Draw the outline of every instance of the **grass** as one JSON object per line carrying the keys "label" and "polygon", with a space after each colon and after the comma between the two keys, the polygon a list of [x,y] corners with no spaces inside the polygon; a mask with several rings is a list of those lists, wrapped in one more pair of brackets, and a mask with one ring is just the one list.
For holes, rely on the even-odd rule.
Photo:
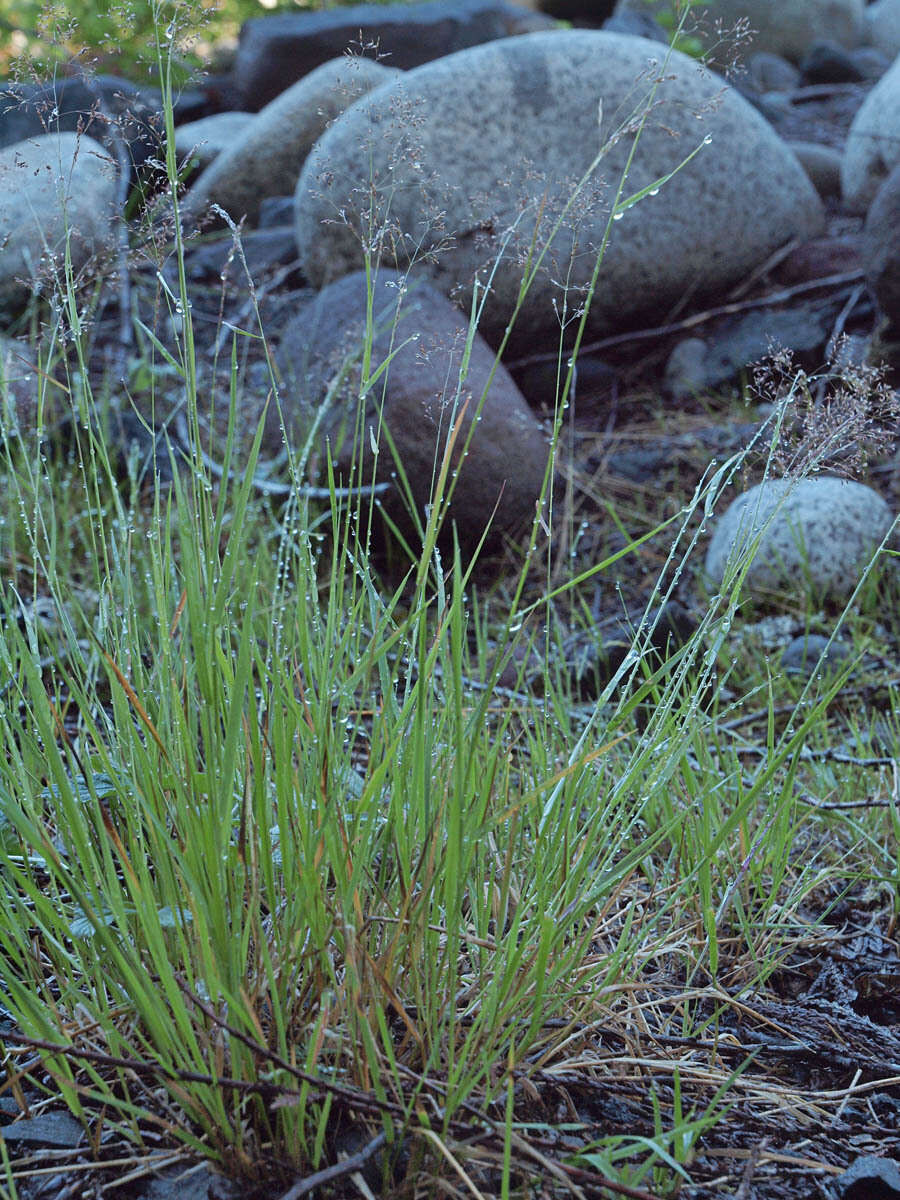
{"label": "grass", "polygon": [[[314,504],[300,487],[278,503],[254,488],[260,438],[244,437],[236,384],[212,455],[230,468],[217,480],[199,454],[177,464],[172,485],[141,485],[134,459],[123,481],[92,421],[85,312],[70,284],[57,329],[39,343],[43,400],[50,405],[49,369],[64,340],[77,349],[67,383],[74,417],[69,452],[52,461],[34,430],[3,436],[0,817],[0,982],[16,1027],[4,1033],[7,1090],[29,1114],[65,1102],[86,1128],[102,1180],[104,1160],[131,1161],[135,1171],[201,1157],[267,1192],[333,1167],[332,1184],[412,1195],[694,1194],[724,1161],[737,1181],[759,1130],[800,1164],[803,1122],[856,1104],[852,1081],[818,1090],[767,1064],[743,1024],[798,986],[812,948],[823,963],[840,932],[833,915],[851,901],[891,936],[897,912],[896,691],[887,663],[868,660],[800,682],[767,659],[741,590],[746,559],[705,607],[695,636],[660,664],[639,621],[632,649],[593,702],[581,699],[562,658],[567,633],[592,641],[591,590],[620,586],[649,607],[695,578],[706,522],[730,498],[749,453],[675,481],[669,513],[592,509],[577,460],[563,461],[562,413],[556,418],[559,465],[571,479],[570,503],[535,525],[525,549],[466,557],[440,530],[452,439],[437,467],[437,494],[415,560],[388,570],[371,548],[377,510],[370,496]],[[153,379],[175,371],[196,441],[206,420],[181,252],[177,246],[178,353],[138,364]],[[894,575],[869,578],[837,622],[860,658],[898,607]],[[589,556],[577,538],[580,519],[624,533],[624,544]],[[9,1194],[31,1172],[27,1162],[6,1167]],[[512,688],[497,685],[508,662],[523,664]],[[824,619],[795,609],[799,629]],[[524,683],[529,649],[538,675]]]}

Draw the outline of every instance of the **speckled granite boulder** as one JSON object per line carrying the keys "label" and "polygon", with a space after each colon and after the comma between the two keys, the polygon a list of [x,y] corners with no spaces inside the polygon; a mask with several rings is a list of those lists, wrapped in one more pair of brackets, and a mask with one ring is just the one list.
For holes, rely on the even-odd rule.
{"label": "speckled granite boulder", "polygon": [[[460,378],[467,338],[467,319],[443,296],[426,283],[410,281],[408,291],[399,274],[385,270],[379,273],[373,289],[372,373],[392,355],[388,369],[367,397],[361,445],[363,479],[372,479],[372,446],[384,422],[396,447],[420,515],[431,500],[433,484],[452,425],[461,420],[451,465],[458,474],[450,514],[465,545],[476,543],[490,522],[493,534],[519,535],[534,517],[549,454],[547,438],[503,365],[497,365],[464,461],[459,457],[494,367],[494,355],[476,333],[462,384]],[[281,415],[273,404],[269,407],[265,432],[267,448],[277,452],[283,445],[282,419],[291,444],[300,445],[342,368],[347,374],[323,417],[315,438],[320,464],[327,444],[341,482],[349,482],[360,389],[360,358],[366,327],[366,273],[357,272],[332,283],[294,316],[284,330],[276,356],[285,383]],[[377,467],[377,480],[394,483],[398,476],[387,438],[381,436]],[[395,519],[408,525],[397,487],[385,502]]]}
{"label": "speckled granite boulder", "polygon": [[[863,30],[864,0],[714,0],[714,3],[694,4],[688,17],[688,28],[699,27],[710,32],[703,40],[713,44],[713,22],[720,22],[725,33],[721,55],[710,45],[714,57],[726,58],[733,53],[727,33],[740,21],[745,21],[753,32],[750,51],[764,51],[778,54],[792,61],[799,61],[815,42],[827,40],[851,48],[859,43]],[[632,8],[654,12],[671,11],[673,7],[671,0],[620,0],[620,9]]]}
{"label": "speckled granite boulder", "polygon": [[[304,165],[296,190],[298,248],[305,275],[318,286],[363,264],[363,241],[390,267],[419,261],[438,287],[468,310],[476,277],[492,286],[479,329],[492,344],[500,340],[513,312],[537,226],[539,243],[562,222],[522,304],[511,343],[514,347],[556,346],[563,303],[573,313],[591,277],[609,218],[612,195],[632,148],[632,136],[619,136],[605,151],[593,176],[567,211],[575,186],[622,122],[649,100],[666,52],[642,38],[573,29],[506,39],[452,55],[407,73],[352,105],[319,140]],[[678,172],[614,223],[588,322],[588,335],[600,336],[635,318],[654,320],[688,291],[703,299],[740,279],[792,237],[811,237],[823,226],[822,204],[799,162],[768,124],[739,94],[685,55],[671,54],[631,166],[625,196]],[[706,137],[711,139],[683,169],[676,170]]]}
{"label": "speckled granite boulder", "polygon": [[871,556],[892,525],[893,517],[887,504],[873,489],[854,481],[825,476],[796,481],[768,480],[738,497],[718,521],[707,551],[705,570],[710,587],[720,588],[728,568],[761,532],[758,548],[744,581],[744,595],[773,603],[783,596],[793,602],[807,593],[819,600],[845,601],[853,592]]}
{"label": "speckled granite boulder", "polygon": [[359,97],[401,73],[367,58],[345,56],[323,64],[279,96],[255,116],[250,116],[250,125],[203,172],[192,184],[184,200],[183,211],[197,217],[211,203],[219,204],[237,223],[243,216],[255,225],[263,198],[293,192],[304,160],[315,142],[332,121]]}
{"label": "speckled granite boulder", "polygon": [[13,310],[24,305],[33,291],[51,288],[53,274],[60,272],[67,240],[73,269],[76,275],[92,256],[113,245],[113,212],[116,172],[107,150],[91,138],[70,133],[50,134],[20,142],[0,152],[0,307]]}
{"label": "speckled granite boulder", "polygon": [[842,191],[846,207],[857,214],[866,212],[879,187],[891,171],[900,161],[900,57],[871,91],[853,119],[845,145],[841,173]]}

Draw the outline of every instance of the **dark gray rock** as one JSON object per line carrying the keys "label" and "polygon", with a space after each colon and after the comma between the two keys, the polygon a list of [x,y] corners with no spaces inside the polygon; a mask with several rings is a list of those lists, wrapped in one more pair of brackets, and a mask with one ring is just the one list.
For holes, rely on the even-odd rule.
{"label": "dark gray rock", "polygon": [[85,1130],[79,1122],[66,1111],[46,1111],[38,1116],[27,1118],[2,1126],[0,1133],[10,1150],[20,1151],[31,1148],[46,1149],[70,1149],[87,1142]]}
{"label": "dark gray rock", "polygon": [[820,196],[824,199],[838,198],[841,193],[841,172],[842,158],[840,153],[834,148],[817,143],[804,140],[790,140],[788,144],[797,157]]}
{"label": "dark gray rock", "polygon": [[835,305],[830,303],[804,304],[781,310],[764,310],[750,311],[712,328],[705,339],[692,338],[678,344],[671,354],[665,373],[666,386],[673,397],[679,399],[720,388],[734,380],[747,368],[763,359],[775,348],[790,349],[800,363],[815,366],[819,362],[832,327]]}
{"label": "dark gray rock", "polygon": [[896,1200],[900,1195],[900,1165],[893,1159],[869,1155],[857,1159],[847,1170],[834,1181],[834,1186],[838,1200]]}
{"label": "dark gray rock", "polygon": [[135,1200],[240,1200],[248,1194],[247,1184],[230,1181],[204,1164],[186,1170],[177,1168],[159,1174],[143,1187]]}
{"label": "dark gray rock", "polygon": [[294,217],[294,204],[292,195],[280,195],[278,196],[267,196],[261,202],[259,211],[258,224],[259,230],[285,225],[292,226]]}
{"label": "dark gray rock", "polygon": [[[372,443],[383,421],[395,444],[419,514],[432,498],[432,484],[452,426],[459,419],[460,433],[453,452],[452,473],[458,477],[450,512],[462,541],[471,545],[484,531],[497,504],[491,533],[517,536],[534,516],[549,455],[546,437],[505,368],[498,364],[464,461],[459,458],[494,365],[494,354],[476,334],[463,383],[458,382],[468,333],[465,316],[429,285],[412,280],[406,293],[401,275],[382,269],[374,284],[373,372],[395,352],[387,371],[368,393],[358,455],[364,462],[361,478],[372,479]],[[299,449],[333,384],[340,383],[315,437],[321,463],[327,441],[340,481],[347,485],[353,459],[361,376],[360,358],[366,323],[366,273],[358,272],[332,283],[287,324],[276,357],[284,379],[283,416],[290,442]],[[384,482],[396,481],[396,467],[386,438],[381,437],[376,478]],[[266,446],[278,452],[283,444],[281,419],[274,404],[267,412]],[[387,502],[395,519],[404,520],[398,488]]]}
{"label": "dark gray rock", "polygon": [[836,43],[822,40],[814,43],[802,58],[799,68],[807,85],[826,84],[863,81],[866,77],[850,50]]}
{"label": "dark gray rock", "polygon": [[863,237],[863,259],[867,282],[879,307],[894,328],[900,328],[900,164],[883,181],[872,203],[865,222]]}
{"label": "dark gray rock", "polygon": [[745,77],[747,84],[760,94],[791,91],[799,86],[801,77],[799,69],[782,56],[771,52],[760,51],[750,55],[747,61]]}
{"label": "dark gray rock", "polygon": [[797,246],[773,271],[773,276],[779,284],[788,286],[820,278],[863,270],[863,238],[861,234],[844,233],[838,235],[808,240]]}
{"label": "dark gray rock", "polygon": [[786,672],[810,676],[817,672],[840,670],[850,653],[847,646],[837,641],[832,641],[830,645],[827,636],[810,633],[793,638],[785,648],[781,656],[781,665]]}
{"label": "dark gray rock", "polygon": [[605,20],[611,16],[617,0],[540,0],[539,6],[540,10],[555,19],[570,21],[579,26],[594,27],[601,27]]}
{"label": "dark gray rock", "polygon": [[[277,268],[296,262],[297,252],[292,226],[283,226],[270,229],[246,232],[241,237],[241,245],[249,273],[254,282]],[[239,283],[246,280],[246,274],[240,255],[235,252],[233,237],[229,234],[190,248],[185,255],[186,268],[190,279],[197,281],[206,281],[218,278],[227,270],[231,278]],[[290,282],[297,283],[299,276]]]}
{"label": "dark gray rock", "polygon": [[426,3],[385,5],[367,4],[303,13],[282,13],[248,20],[242,28],[234,69],[235,83],[247,109],[258,111],[291,85],[322,64],[351,50],[377,58],[386,66],[403,69],[415,67],[439,57],[498,38],[553,27],[553,18],[530,12],[506,0],[430,0]]}
{"label": "dark gray rock", "polygon": [[669,34],[650,14],[627,10],[624,10],[614,14],[603,23],[603,30],[610,32],[641,37],[654,41],[667,44],[669,40]]}
{"label": "dark gray rock", "polygon": [[65,78],[43,84],[6,83],[0,86],[0,149],[46,133],[83,132],[110,149],[112,145],[108,118],[115,123],[128,149],[132,165],[136,169],[160,149],[161,107],[158,93],[140,88],[118,77],[86,76],[82,78]]}

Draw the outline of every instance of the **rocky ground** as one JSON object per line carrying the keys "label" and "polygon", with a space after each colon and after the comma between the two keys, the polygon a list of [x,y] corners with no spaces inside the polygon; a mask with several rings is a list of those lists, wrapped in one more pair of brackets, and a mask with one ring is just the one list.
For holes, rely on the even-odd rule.
{"label": "rocky ground", "polygon": [[[778,366],[756,367],[781,343],[810,375],[826,372],[829,351],[858,371],[875,359],[885,322],[865,278],[864,215],[850,210],[841,197],[838,159],[854,117],[875,84],[835,49],[831,60],[780,78],[778,88],[762,89],[754,75],[737,80],[782,138],[811,147],[803,160],[823,199],[826,227],[814,238],[796,237],[739,280],[697,306],[686,295],[649,323],[633,318],[616,331],[589,338],[579,357],[555,486],[568,531],[555,570],[580,572],[624,544],[621,529],[608,519],[608,505],[635,539],[685,504],[706,468],[746,445],[779,400]],[[776,1200],[793,1195],[837,1199],[900,1195],[900,1133],[899,944],[888,898],[860,891],[819,899],[831,907],[827,919],[770,983],[770,992],[752,1011],[729,1009],[703,1049],[725,1074],[755,1051],[754,1065],[728,1119],[717,1127],[716,1153],[698,1157],[681,1196]],[[189,240],[186,256],[202,394],[227,396],[232,329],[254,328],[257,311],[272,346],[286,345],[285,330],[316,294],[298,259],[290,197],[270,196],[247,233],[214,232]],[[148,1182],[146,1164],[130,1162],[95,1172],[79,1124],[53,1108],[4,1126],[5,1143],[17,1169],[38,1168],[18,1192],[26,1199],[101,1196],[148,1199],[271,1195],[271,1182],[255,1192],[174,1160]],[[172,318],[166,315],[165,286],[178,290],[171,258],[161,268],[150,252],[132,252],[132,269],[106,290],[94,316],[90,365],[99,392],[112,400],[111,436],[135,450],[149,472],[170,469],[162,436],[154,443],[118,402],[115,380],[125,376],[138,409],[151,391],[132,331],[123,332],[122,311],[137,310],[165,345],[173,345]],[[649,601],[665,561],[665,534],[648,541],[599,582],[590,605],[603,645],[585,639],[571,612],[559,609],[566,664],[586,699],[596,692],[629,636],[623,610],[635,620]],[[592,1088],[585,1077],[536,1079],[535,1119],[557,1124],[570,1117],[603,1130],[652,1131],[654,1116],[640,1079]],[[530,408],[522,420],[552,423],[558,356],[518,345],[503,361]],[[803,670],[809,627],[797,603],[775,621],[762,600],[756,635],[775,658],[792,650]],[[256,416],[269,387],[264,343],[240,338],[240,400],[249,419]],[[887,628],[870,652],[878,673],[859,684],[876,708],[900,678],[900,649]],[[685,1080],[700,1067],[674,1037],[664,1046],[637,1030],[628,1046],[616,1029],[609,1034],[612,1050],[642,1061],[684,1059]],[[892,439],[883,439],[864,476],[893,514],[900,512],[900,484]],[[679,637],[690,631],[705,603],[696,577],[682,579],[661,627]],[[743,489],[763,477],[765,454],[750,460],[738,483]],[[799,1099],[805,1088],[845,1097],[828,1109]],[[176,406],[165,431],[175,445],[186,443],[187,430]],[[827,636],[839,606],[824,604],[813,632]],[[276,497],[282,477],[274,460],[259,485]],[[484,574],[495,575],[516,550],[495,549]],[[563,1132],[545,1137],[548,1154],[570,1150]],[[532,673],[528,664],[503,683],[526,687]],[[229,96],[229,81],[220,79],[199,94]],[[5,1095],[0,1116],[19,1117],[21,1105]],[[214,415],[203,433],[213,454],[218,443]],[[576,1171],[567,1184],[598,1195]],[[154,395],[166,375],[157,359]],[[889,391],[897,381],[889,361],[885,369]],[[114,1159],[121,1147],[109,1145],[100,1156]],[[64,428],[56,437],[66,453]]]}

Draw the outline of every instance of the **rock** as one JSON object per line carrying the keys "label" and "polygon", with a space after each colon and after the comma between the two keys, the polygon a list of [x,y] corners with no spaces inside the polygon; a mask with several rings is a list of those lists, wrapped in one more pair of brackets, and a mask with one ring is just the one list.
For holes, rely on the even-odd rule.
{"label": "rock", "polygon": [[836,149],[813,142],[792,140],[787,143],[797,157],[820,196],[824,199],[841,196],[841,174],[842,156]]}
{"label": "rock", "polygon": [[892,64],[897,53],[887,54],[875,46],[862,46],[853,51],[852,57],[866,81],[875,82],[882,78]]}
{"label": "rock", "polygon": [[861,235],[847,233],[835,236],[813,239],[800,244],[774,269],[773,274],[778,283],[786,286],[834,275],[862,271],[863,265],[862,255],[863,239]]}
{"label": "rock", "polygon": [[841,174],[844,204],[852,213],[865,213],[879,187],[896,164],[900,163],[900,57],[881,80],[874,86],[852,121],[845,146]]}
{"label": "rock", "polygon": [[242,1200],[247,1194],[247,1185],[238,1180],[229,1180],[204,1163],[199,1163],[161,1171],[140,1187],[135,1200]]}
{"label": "rock", "polygon": [[858,1157],[834,1182],[839,1200],[894,1200],[900,1196],[900,1165],[895,1159],[871,1155]]}
{"label": "rock", "polygon": [[[469,309],[476,275],[492,284],[479,331],[497,344],[517,303],[522,273],[538,225],[539,244],[548,237],[574,189],[626,112],[639,111],[657,76],[646,68],[655,51],[644,39],[579,29],[501,40],[430,63],[378,89],[349,108],[319,140],[305,163],[296,191],[298,245],[305,274],[316,286],[361,265],[364,256],[358,229],[366,230],[366,243],[391,267],[429,258],[427,269],[437,286]],[[687,56],[672,52],[630,170],[625,195],[677,173],[613,225],[588,323],[588,336],[602,336],[631,319],[655,320],[689,289],[704,298],[740,279],[792,237],[812,237],[823,224],[822,204],[796,158],[746,101]],[[510,346],[553,346],[559,341],[560,279],[568,279],[570,313],[590,279],[608,221],[611,193],[632,148],[627,135],[606,148],[596,174],[576,198],[522,304]],[[682,170],[676,169],[705,137],[711,141]],[[597,129],[598,99],[606,115]]]}
{"label": "rock", "polygon": [[580,27],[600,27],[612,14],[617,0],[541,0],[539,7],[541,11],[557,20],[572,21]]}
{"label": "rock", "polygon": [[69,1112],[61,1110],[51,1110],[40,1115],[24,1119],[2,1126],[0,1136],[6,1143],[7,1147],[22,1150],[32,1147],[42,1150],[51,1149],[72,1149],[87,1141],[87,1135],[82,1125]]}
{"label": "rock", "polygon": [[293,195],[278,195],[276,196],[268,196],[261,200],[257,224],[260,230],[281,226],[293,227],[294,210]]}
{"label": "rock", "polygon": [[246,133],[248,127],[255,119],[254,114],[236,111],[230,111],[216,114],[178,126],[175,131],[175,146],[179,159],[190,158],[196,160],[200,170],[209,166],[216,157],[230,149],[241,136]]}
{"label": "rock", "polygon": [[863,233],[863,259],[867,282],[878,306],[894,327],[900,329],[900,163],[881,184],[867,215]]}
{"label": "rock", "polygon": [[0,252],[0,307],[16,309],[24,306],[32,292],[47,292],[61,272],[67,231],[73,272],[77,274],[92,256],[110,247],[114,241],[113,206],[116,183],[116,170],[106,150],[91,138],[73,133],[59,133],[30,139],[0,151],[0,228],[4,233]]}
{"label": "rock", "polygon": [[282,13],[248,20],[243,25],[234,66],[235,81],[246,108],[256,112],[307,73],[349,51],[374,55],[386,66],[407,70],[439,57],[498,38],[553,27],[553,19],[526,10],[508,0],[431,0],[417,4],[365,4],[314,12]]}
{"label": "rock", "polygon": [[793,638],[786,646],[781,656],[781,666],[788,673],[809,676],[840,670],[850,655],[850,649],[843,643],[835,640],[829,643],[829,638],[821,634],[807,633]]}
{"label": "rock", "polygon": [[608,32],[641,37],[667,45],[669,41],[669,33],[648,13],[623,10],[615,13],[603,23],[603,29]]}
{"label": "rock", "polygon": [[[383,418],[401,459],[419,515],[431,499],[432,486],[450,428],[461,412],[455,398],[467,331],[466,318],[428,284],[412,280],[406,293],[400,275],[382,269],[374,286],[375,331],[372,358],[373,371],[396,350],[383,381],[375,385],[368,398],[361,447],[364,464],[361,477],[369,481],[372,471],[371,438],[377,436],[378,412],[384,387]],[[518,535],[534,516],[548,459],[547,439],[504,367],[498,364],[454,493],[451,514],[462,540],[470,546],[481,536],[497,503],[492,533]],[[360,352],[364,338],[366,307],[366,276],[360,271],[332,283],[291,320],[284,331],[276,357],[285,381],[283,415],[291,442],[298,447],[349,353]],[[322,424],[319,446],[327,435],[340,481],[349,483],[361,367],[355,362]],[[460,397],[468,400],[453,458],[454,470],[496,360],[493,354],[476,333]],[[381,439],[377,468],[378,481],[396,481],[396,470],[386,438]],[[266,444],[276,451],[284,444],[279,415],[271,405],[266,420]],[[403,519],[403,507],[396,492],[390,508],[395,519]]]}
{"label": "rock", "polygon": [[865,81],[866,76],[848,49],[831,41],[826,40],[813,43],[804,55],[799,65],[805,84],[811,85]]}
{"label": "rock", "polygon": [[887,504],[874,490],[857,482],[826,476],[799,480],[770,479],[739,496],[718,521],[706,554],[705,571],[711,588],[721,588],[726,570],[732,568],[759,533],[759,544],[743,583],[744,594],[763,601],[797,600],[809,592],[818,599],[842,602],[850,597],[875,549],[890,529],[893,519]]}
{"label": "rock", "polygon": [[864,40],[872,46],[893,58],[900,54],[900,0],[875,0],[867,6],[864,15]]}
{"label": "rock", "polygon": [[834,301],[811,302],[784,309],[751,310],[737,317],[727,318],[711,327],[705,340],[691,338],[679,343],[672,352],[665,371],[665,382],[674,398],[680,400],[719,389],[737,378],[742,371],[764,359],[776,348],[789,348],[798,364],[813,368],[819,363],[836,314]]}
{"label": "rock", "polygon": [[[617,397],[620,383],[620,372],[596,355],[584,352],[579,354],[574,379],[574,409],[580,419],[587,414],[607,410]],[[533,408],[552,414],[556,406],[558,394],[565,382],[565,373],[561,375],[556,361],[540,361],[519,366],[511,365],[510,371],[519,389]],[[567,398],[572,401],[571,390]]]}
{"label": "rock", "polygon": [[746,64],[746,76],[748,84],[759,94],[771,92],[789,92],[800,86],[801,76],[799,69],[780,55],[769,52],[761,51],[750,55]]}
{"label": "rock", "polygon": [[688,399],[704,391],[709,386],[706,363],[708,351],[706,343],[701,338],[686,338],[677,343],[667,361],[664,374],[664,383],[667,391],[676,400]]}
{"label": "rock", "polygon": [[[714,22],[724,30],[723,53],[725,57],[733,53],[728,31],[734,29],[739,20],[747,22],[753,32],[749,47],[753,52],[765,51],[778,54],[794,62],[799,62],[815,42],[827,40],[851,49],[859,43],[862,37],[864,0],[716,0],[711,4],[697,3],[690,8],[690,27],[710,31],[705,40],[713,41]],[[671,0],[620,0],[619,10],[630,8],[653,12],[672,10]],[[714,60],[724,56],[713,51]]]}
{"label": "rock", "polygon": [[[590,641],[580,633],[568,639],[564,647],[566,667],[571,678],[574,692],[582,700],[596,699],[633,649],[640,650],[651,669],[655,670],[679,648],[686,645],[697,629],[697,621],[679,601],[673,599],[652,608],[645,614],[642,607],[598,621],[593,630],[594,636]],[[643,676],[639,675],[638,682],[643,682]]]}
{"label": "rock", "polygon": [[229,231],[222,237],[190,245],[185,254],[185,263],[188,277],[195,281],[206,281],[224,277],[227,272],[238,284],[246,282],[247,272],[255,283],[276,269],[296,262],[296,245],[291,226],[283,226],[264,230],[251,230],[242,234],[240,239],[244,262],[235,250],[234,239]]}
{"label": "rock", "polygon": [[183,210],[188,217],[199,217],[211,203],[218,204],[237,222],[246,217],[252,225],[258,218],[261,201],[266,197],[293,192],[303,163],[312,146],[332,121],[361,95],[398,76],[399,72],[366,58],[345,56],[325,63],[280,95],[251,120],[249,128],[195,180],[184,199]]}
{"label": "rock", "polygon": [[[4,437],[14,438],[24,434],[35,427],[37,417],[39,390],[39,372],[34,352],[27,342],[0,335],[0,424],[2,424]],[[48,396],[52,396],[54,390],[52,386],[47,389]]]}
{"label": "rock", "polygon": [[159,153],[162,120],[160,94],[152,89],[142,89],[118,77],[108,76],[65,78],[41,84],[5,83],[0,86],[0,150],[26,140],[62,132],[86,134],[111,150],[112,142],[107,118],[114,121],[127,147],[133,167],[137,169],[151,156]]}

